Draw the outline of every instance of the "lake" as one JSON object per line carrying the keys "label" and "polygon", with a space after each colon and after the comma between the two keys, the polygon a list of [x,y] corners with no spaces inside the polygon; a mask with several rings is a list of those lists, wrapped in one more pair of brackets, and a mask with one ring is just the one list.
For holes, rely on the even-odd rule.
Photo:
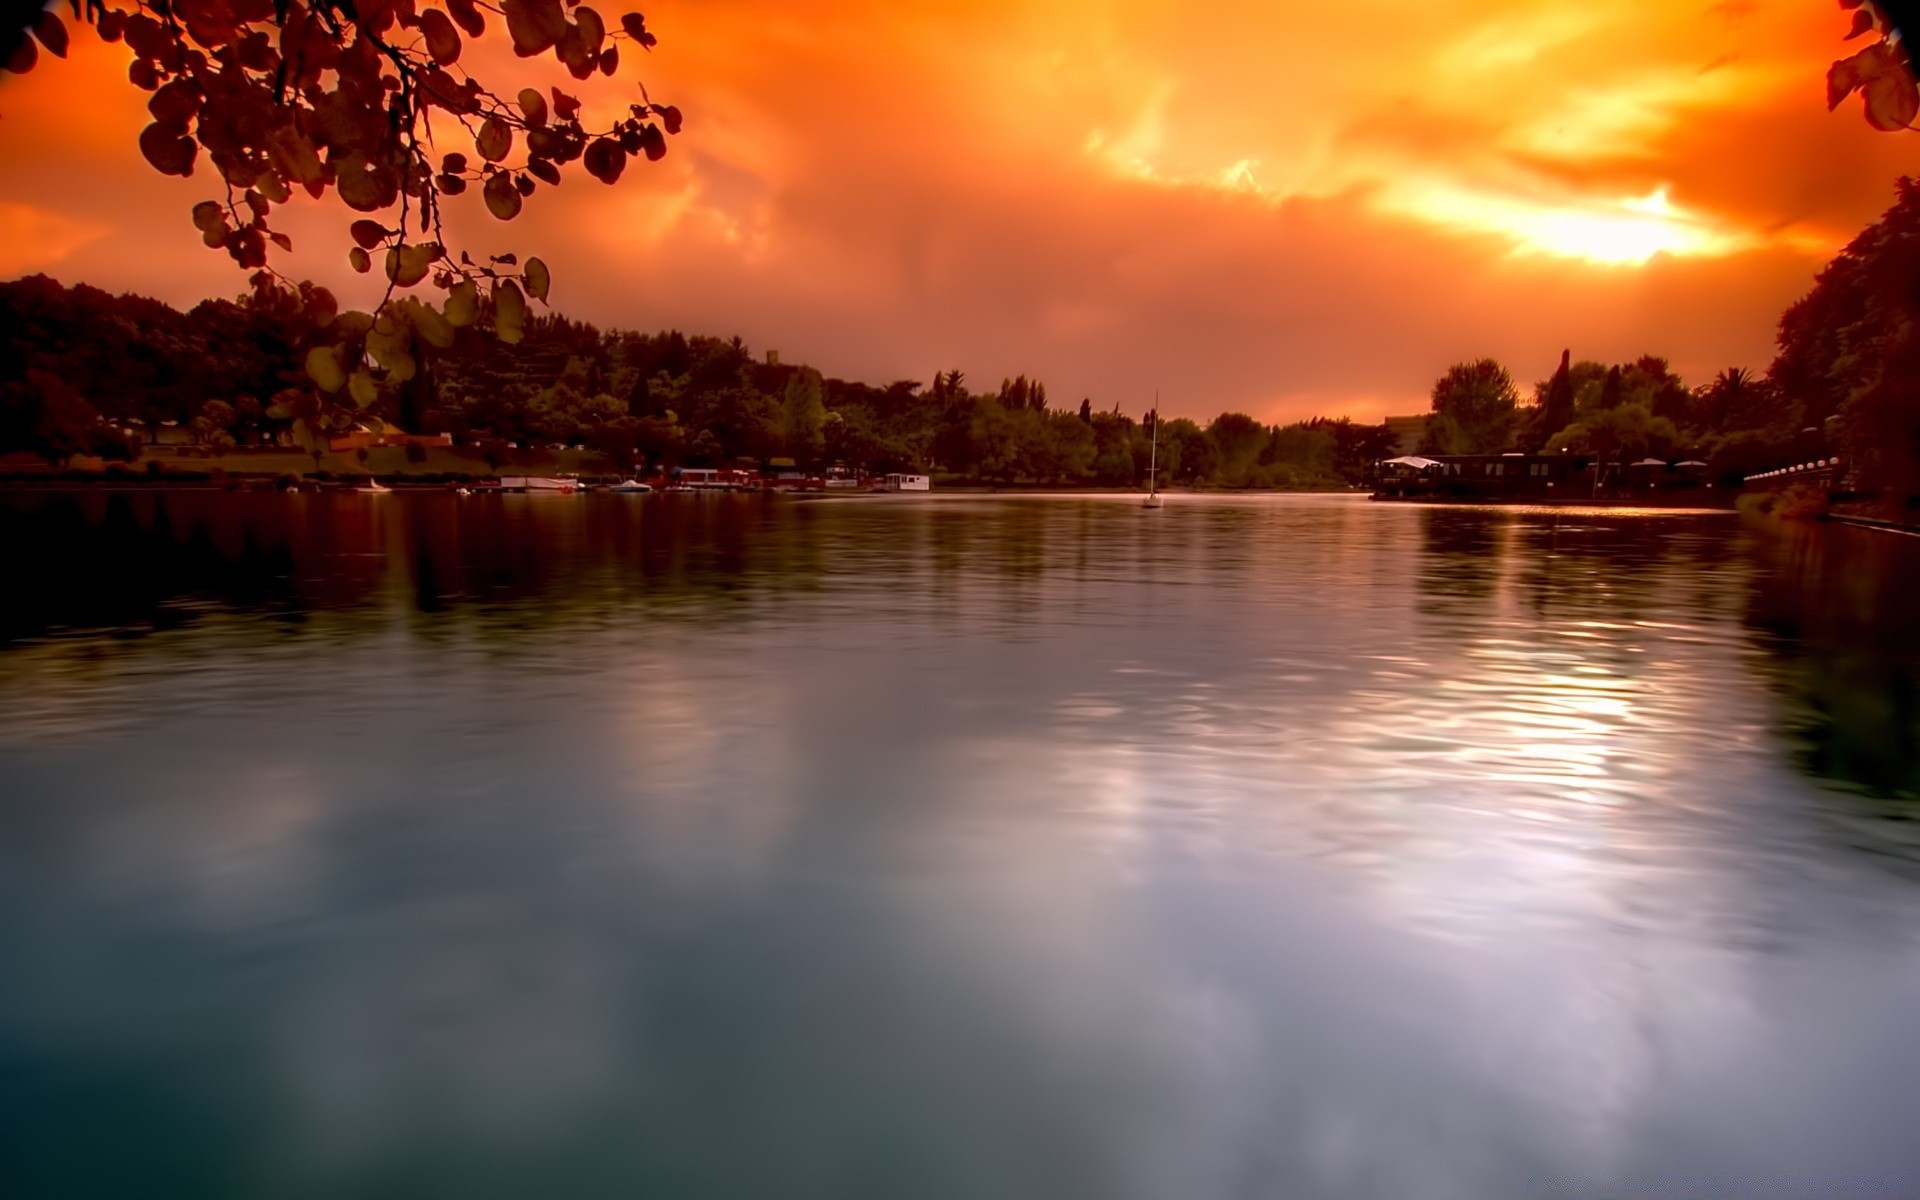
{"label": "lake", "polygon": [[1401,1198],[1628,1193],[1901,1195],[1920,1171],[1920,851],[1906,799],[1920,791],[1920,540],[1846,528],[1764,525],[1734,515],[1425,508],[1326,496],[1176,497],[1149,513],[1133,497],[575,497],[88,492],[0,494],[10,581],[0,597],[0,1194],[10,1197]]}

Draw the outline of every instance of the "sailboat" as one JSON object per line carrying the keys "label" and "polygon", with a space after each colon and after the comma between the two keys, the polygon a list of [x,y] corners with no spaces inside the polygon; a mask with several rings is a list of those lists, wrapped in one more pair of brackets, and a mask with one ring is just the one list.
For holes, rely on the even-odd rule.
{"label": "sailboat", "polygon": [[1142,502],[1142,508],[1155,509],[1163,506],[1163,501],[1157,492],[1157,440],[1159,424],[1158,409],[1158,395],[1156,390],[1155,406],[1152,415],[1153,428],[1150,455],[1150,481],[1149,492]]}

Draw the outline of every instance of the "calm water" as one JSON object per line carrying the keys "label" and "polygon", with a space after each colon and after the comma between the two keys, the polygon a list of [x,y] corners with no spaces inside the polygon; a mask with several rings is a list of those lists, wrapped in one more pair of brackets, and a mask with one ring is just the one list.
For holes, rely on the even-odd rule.
{"label": "calm water", "polygon": [[1345,498],[1176,499],[1154,514],[1123,498],[882,498],[812,503],[723,497],[0,496],[8,582],[0,601],[0,1196],[25,1197],[1395,1198],[1605,1194],[1657,1186],[1703,1194],[1901,1194],[1920,1177],[1920,880],[1899,797],[1916,791],[1920,538],[1744,525],[1733,515],[1547,514],[1383,506]]}

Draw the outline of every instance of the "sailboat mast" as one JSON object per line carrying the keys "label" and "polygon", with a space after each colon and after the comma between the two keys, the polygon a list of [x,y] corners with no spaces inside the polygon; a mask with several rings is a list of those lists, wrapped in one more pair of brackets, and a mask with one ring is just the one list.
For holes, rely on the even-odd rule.
{"label": "sailboat mast", "polygon": [[1156,388],[1154,407],[1151,415],[1153,424],[1150,451],[1150,495],[1157,494],[1157,465],[1158,403],[1158,393]]}

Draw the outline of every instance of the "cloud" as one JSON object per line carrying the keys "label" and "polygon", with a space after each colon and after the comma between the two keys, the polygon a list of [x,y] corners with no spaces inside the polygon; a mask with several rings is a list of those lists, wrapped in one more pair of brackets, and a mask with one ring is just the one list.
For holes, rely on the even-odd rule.
{"label": "cloud", "polygon": [[[1432,379],[1453,361],[1495,353],[1525,379],[1549,370],[1563,346],[1594,358],[1661,352],[1695,378],[1732,363],[1765,365],[1777,316],[1829,254],[1884,206],[1911,144],[1821,105],[1822,77],[1844,31],[1834,13],[1783,0],[1655,11],[1626,0],[1538,3],[1504,0],[1343,8],[1224,3],[1198,10],[1154,0],[774,4],[769,0],[671,0],[648,17],[664,40],[645,65],[647,87],[689,114],[669,159],[605,188],[584,178],[535,196],[512,227],[466,211],[451,224],[463,244],[543,254],[555,268],[557,305],[599,323],[732,334],[837,374],[882,381],[958,366],[979,383],[1020,372],[1047,380],[1052,395],[1139,411],[1159,387],[1169,410],[1203,416],[1238,407],[1270,418],[1420,408]],[[140,96],[116,82],[118,49],[95,47],[0,91],[0,201],[71,213],[111,231],[58,261],[70,277],[187,300],[240,289],[239,274],[193,241],[184,213],[205,182],[156,179],[135,156]],[[300,269],[351,293],[339,211],[305,205],[289,217]],[[622,87],[608,83],[591,102],[624,104]]]}
{"label": "cloud", "polygon": [[76,219],[28,204],[0,201],[0,276],[13,276],[52,268],[86,245],[106,235],[108,227],[89,221]]}

